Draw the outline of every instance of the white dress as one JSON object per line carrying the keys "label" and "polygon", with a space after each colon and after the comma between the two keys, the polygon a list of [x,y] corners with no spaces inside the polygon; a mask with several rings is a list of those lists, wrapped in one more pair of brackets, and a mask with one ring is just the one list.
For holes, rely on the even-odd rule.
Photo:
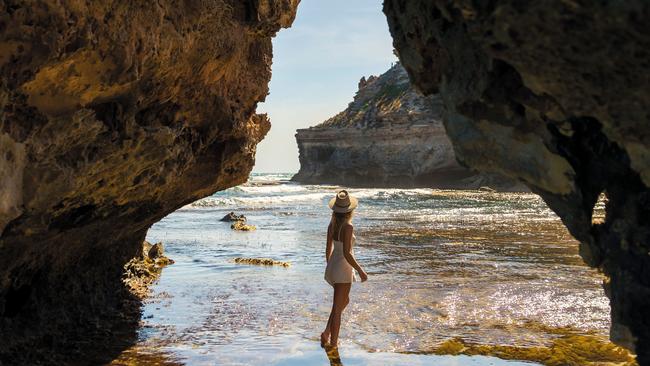
{"label": "white dress", "polygon": [[[326,267],[324,278],[332,286],[336,283],[349,283],[356,282],[355,271],[345,258],[344,253],[344,245],[342,241],[337,240],[333,240],[333,250]],[[351,253],[354,255],[353,247],[356,239],[353,233],[351,244]],[[340,235],[342,226],[339,230],[338,238],[341,239]]]}

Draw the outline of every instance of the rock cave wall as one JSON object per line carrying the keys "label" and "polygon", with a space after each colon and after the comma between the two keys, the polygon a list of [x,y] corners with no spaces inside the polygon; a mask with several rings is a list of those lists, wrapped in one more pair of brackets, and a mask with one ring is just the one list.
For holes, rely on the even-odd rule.
{"label": "rock cave wall", "polygon": [[[580,242],[580,252],[586,263],[601,270],[607,277],[604,287],[611,304],[611,339],[637,352],[640,365],[650,365],[650,30],[650,3],[643,1],[562,1],[526,2],[511,0],[478,2],[445,0],[426,1],[386,0],[384,7],[395,46],[412,82],[425,94],[441,93],[446,109],[443,122],[459,159],[474,169],[502,174],[522,181],[543,198]],[[606,216],[603,222],[592,221],[593,206],[601,192],[607,195]]]}
{"label": "rock cave wall", "polygon": [[271,126],[266,116],[255,113],[257,103],[267,96],[272,53],[271,36],[292,23],[299,0],[129,1],[7,1],[0,2],[0,335],[0,364],[26,364],[101,363],[112,358],[134,337],[139,315],[139,301],[127,292],[121,280],[124,263],[140,253],[148,227],[181,206],[212,193],[245,182],[254,162],[255,147]]}

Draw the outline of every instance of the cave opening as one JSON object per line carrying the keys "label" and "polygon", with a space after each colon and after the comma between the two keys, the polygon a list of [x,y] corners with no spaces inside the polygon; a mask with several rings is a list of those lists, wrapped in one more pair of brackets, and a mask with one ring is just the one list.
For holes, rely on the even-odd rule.
{"label": "cave opening", "polygon": [[[116,2],[109,9],[91,2],[63,5],[45,0],[37,6],[0,6],[0,49],[0,171],[3,177],[0,193],[0,364],[66,364],[95,352],[91,363],[144,364],[260,363],[276,360],[307,364],[326,360],[313,338],[325,321],[331,290],[323,281],[323,236],[330,218],[328,201],[343,186],[362,202],[354,218],[357,256],[370,270],[371,282],[356,285],[346,314],[344,350],[371,365],[394,359],[403,363],[455,364],[457,354],[499,356],[485,361],[498,366],[508,359],[541,363],[557,362],[634,364],[633,355],[609,342],[607,337],[639,353],[639,365],[649,362],[648,224],[650,197],[647,187],[646,131],[638,127],[639,106],[647,105],[642,83],[648,63],[630,64],[648,52],[622,38],[621,23],[611,22],[604,28],[591,23],[601,18],[632,19],[614,4],[557,4],[564,9],[560,22],[552,8],[503,1],[483,5],[399,0],[385,0],[386,19],[379,0],[331,1],[303,0],[294,22],[296,0],[195,2],[190,4]],[[600,42],[625,46],[596,66],[591,65],[593,47],[609,52]],[[603,294],[600,276],[584,262],[606,274]],[[491,173],[472,172],[471,166],[487,168]],[[566,67],[568,59],[581,67]]]}
{"label": "cave opening", "polygon": [[[174,219],[165,218],[154,226],[147,236],[148,241],[171,243],[168,249],[170,256],[188,254],[187,250],[180,247],[174,242],[182,242],[192,246],[193,263],[206,267],[214,266],[218,261],[210,255],[210,243],[218,242],[223,244],[220,251],[227,252],[232,251],[240,256],[264,254],[285,263],[282,259],[292,258],[291,252],[298,252],[287,243],[299,243],[316,240],[314,227],[319,223],[314,217],[323,219],[323,215],[303,206],[295,191],[301,189],[287,182],[295,171],[296,149],[286,142],[293,139],[295,128],[302,126],[310,126],[319,120],[326,120],[345,106],[343,99],[330,97],[335,84],[315,77],[323,67],[320,63],[328,63],[327,78],[334,79],[344,73],[336,71],[336,59],[332,61],[332,54],[322,55],[310,46],[321,45],[325,42],[307,38],[308,42],[301,38],[303,22],[314,22],[313,14],[308,13],[317,11],[327,14],[327,6],[335,9],[336,5],[319,6],[304,1],[302,5],[308,14],[302,17],[300,13],[291,30],[280,33],[275,43],[274,77],[271,81],[270,94],[266,102],[260,106],[260,111],[268,113],[273,121],[279,121],[259,146],[253,173],[246,184],[202,199],[182,208]],[[623,166],[629,165],[622,150],[608,140],[601,131],[600,123],[593,117],[575,117],[566,122],[571,128],[572,133],[567,136],[554,125],[548,127],[557,140],[556,149],[576,168],[577,182],[582,189],[578,206],[585,211],[589,226],[578,229],[574,227],[572,233],[577,237],[588,232],[597,232],[599,226],[604,224],[610,211],[607,189],[613,186],[612,182],[628,175]],[[237,290],[214,289],[201,282],[179,275],[168,279],[163,275],[159,289],[164,293],[181,283],[197,292],[188,296],[196,302],[189,313],[198,318],[200,313],[207,319],[201,323],[197,322],[192,330],[198,333],[216,329],[222,332],[217,343],[226,341],[220,337],[233,337],[243,330],[256,330],[259,325],[247,318],[269,317],[274,319],[276,325],[291,321],[291,314],[299,310],[292,304],[282,304],[286,307],[280,310],[271,298],[261,302],[254,297],[264,298],[260,291],[278,292],[278,287],[270,286],[266,280],[257,280],[257,293],[246,286],[230,285]],[[577,258],[576,242],[565,233],[556,216],[549,212],[555,221],[550,226],[539,228],[542,236],[554,234],[570,255],[562,259],[575,266]],[[227,215],[230,210],[248,216],[247,224],[257,224],[259,229],[246,233],[234,232],[230,234],[230,223],[222,224],[210,221]],[[249,276],[264,276],[265,270],[257,268],[246,275],[230,275],[200,274],[198,278],[208,282],[233,283]],[[509,102],[515,119],[508,122],[514,125],[521,125],[527,116],[524,104],[510,102],[507,95],[491,95],[495,104]],[[592,272],[583,269],[580,275],[584,281],[577,285],[589,289],[591,296],[598,296],[600,288],[597,278]],[[341,150],[330,146],[313,151],[313,159],[321,163],[341,154]],[[506,70],[501,73],[506,83],[510,83],[513,75],[517,77],[516,83],[522,84],[516,70],[506,63],[497,61],[494,67]],[[540,254],[546,249],[532,245],[525,250],[526,254],[551,262],[559,259]],[[347,99],[351,93],[349,85],[355,85],[360,91],[374,79],[365,77],[357,84],[348,78],[344,89]],[[150,308],[145,310],[144,319],[152,317],[174,318],[173,310],[158,312]],[[602,316],[610,309],[600,295],[597,301],[583,308],[598,309]],[[419,231],[414,229],[411,237],[426,237],[421,244],[431,240],[431,228]],[[476,223],[461,216],[459,220],[470,227],[469,232],[486,223]],[[279,268],[270,269],[275,281],[286,278]],[[201,304],[197,296],[201,293],[210,293],[209,305]],[[495,43],[491,47],[494,52],[506,52],[508,47],[504,44]],[[173,220],[192,222],[192,227],[184,229],[174,225]],[[601,341],[606,322],[601,315],[600,325],[590,325],[599,329]],[[299,299],[305,302],[318,302],[317,297],[312,293]],[[343,157],[355,161],[364,159],[356,151]],[[572,330],[563,336],[582,336],[579,331],[573,330],[571,325],[560,323]],[[315,91],[310,83],[305,83],[303,73],[308,75],[312,83],[326,92]],[[311,217],[298,218],[302,214],[294,212],[297,207],[310,212]],[[539,210],[549,210],[543,202],[530,203]],[[604,248],[592,249],[590,255],[597,256],[604,254]],[[193,210],[212,211],[210,220],[198,213]],[[274,243],[275,233],[288,241],[282,244]],[[250,250],[250,244],[260,242],[262,251]],[[323,201],[324,192],[320,191],[316,194],[312,190],[312,195],[320,197],[313,202]],[[342,42],[344,46],[358,48],[359,40],[350,43]],[[517,257],[520,248],[508,248],[510,255]],[[359,57],[356,53],[338,51],[349,58]],[[369,67],[367,63],[361,66],[365,69],[354,76],[365,75]],[[488,237],[504,243],[488,229]],[[515,229],[511,228],[499,234],[506,237]],[[200,226],[212,227],[213,232],[206,233]],[[496,225],[500,219],[490,218],[489,225]],[[427,181],[438,177],[434,174],[418,181]],[[367,127],[369,121],[365,120],[355,127]],[[516,200],[533,200],[530,196],[523,195]],[[309,154],[308,148],[300,145],[301,153]],[[367,223],[364,229],[370,232],[376,229]],[[374,165],[376,171],[386,171],[385,167]],[[387,190],[374,193],[386,198]],[[473,241],[462,236],[462,241],[467,245]],[[167,307],[175,308],[174,300],[169,300]],[[401,253],[391,247],[386,253]],[[455,197],[444,197],[460,205]],[[451,24],[445,24],[443,31],[451,29]],[[487,204],[479,199],[473,204]],[[466,254],[461,251],[452,253],[461,256]],[[290,41],[282,42],[284,34]],[[369,143],[361,138],[359,144]],[[313,27],[325,26],[317,22]],[[402,95],[403,91],[399,90],[395,95]],[[361,186],[357,190],[366,194]],[[472,253],[471,244],[466,250]],[[525,301],[522,307],[531,306]],[[552,311],[536,308],[535,311]],[[393,68],[394,58],[389,58]],[[491,184],[495,180],[483,180]],[[245,13],[250,17],[250,8]],[[341,90],[333,94],[344,94]],[[159,111],[152,111],[152,115],[156,115]],[[371,194],[369,200],[377,198]],[[252,337],[247,340],[251,342],[256,338]],[[289,286],[289,292],[296,290]],[[503,298],[503,302],[513,301]],[[468,115],[473,112],[464,110]],[[477,103],[477,109],[483,107]],[[603,179],[594,179],[595,175]],[[301,233],[298,228],[307,231]],[[508,34],[515,34],[514,29]],[[558,296],[554,293],[547,296]]]}

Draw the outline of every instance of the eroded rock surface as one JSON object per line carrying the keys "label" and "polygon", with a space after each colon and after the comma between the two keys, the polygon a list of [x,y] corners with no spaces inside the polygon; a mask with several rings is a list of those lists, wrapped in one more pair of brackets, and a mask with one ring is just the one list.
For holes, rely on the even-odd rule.
{"label": "eroded rock surface", "polygon": [[[646,20],[650,13],[650,4],[645,1],[551,1],[541,2],[501,1],[492,2],[387,0],[384,8],[399,56],[415,85],[426,94],[440,93],[447,111],[443,121],[459,159],[475,169],[503,174],[523,181],[534,191],[539,193],[581,243],[581,255],[589,265],[600,269],[610,278],[604,286],[612,307],[612,340],[637,351],[640,365],[650,365],[650,24]],[[608,198],[605,222],[592,222],[592,209],[602,191]]]}
{"label": "eroded rock surface", "polygon": [[118,337],[126,342],[134,335],[138,311],[121,280],[124,263],[142,252],[141,244],[150,225],[174,210],[213,192],[245,182],[254,160],[255,147],[271,126],[265,115],[255,114],[256,105],[267,95],[272,52],[271,38],[280,28],[290,26],[299,0],[211,1],[36,1],[5,1],[0,3],[0,310],[0,360],[12,365],[26,363],[63,364],[70,360],[87,365],[110,359],[123,348],[111,342]]}
{"label": "eroded rock surface", "polygon": [[141,256],[132,259],[124,265],[123,281],[129,291],[138,299],[144,299],[149,296],[151,290],[150,286],[158,280],[162,272],[163,268],[174,263],[173,260],[164,255],[164,245],[160,242],[153,244],[143,241],[143,248]]}
{"label": "eroded rock surface", "polygon": [[398,62],[382,75],[361,78],[355,98],[344,111],[316,126],[306,129],[299,129],[296,135],[299,151],[300,171],[291,179],[298,182],[318,184],[344,184],[350,186],[381,187],[425,187],[477,189],[482,186],[490,186],[501,190],[518,191],[526,189],[514,179],[507,179],[497,174],[478,174],[460,165],[455,158],[453,149],[442,123],[442,101],[439,95],[423,96],[411,86],[406,71]]}

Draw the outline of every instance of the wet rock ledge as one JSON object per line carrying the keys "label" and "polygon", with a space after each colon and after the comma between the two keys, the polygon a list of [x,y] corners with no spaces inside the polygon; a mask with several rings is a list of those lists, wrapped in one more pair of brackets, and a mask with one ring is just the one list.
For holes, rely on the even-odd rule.
{"label": "wet rock ledge", "polygon": [[123,281],[130,292],[138,299],[144,299],[148,297],[150,292],[150,286],[156,282],[159,278],[163,268],[174,263],[173,260],[164,255],[164,248],[163,243],[159,242],[154,244],[144,241],[142,253],[140,257],[133,258],[124,265]]}
{"label": "wet rock ledge", "polygon": [[35,364],[100,364],[111,359],[134,339],[139,313],[138,300],[121,282],[125,262],[142,254],[142,243],[149,226],[174,210],[211,193],[245,182],[254,162],[255,147],[271,126],[266,116],[255,114],[256,105],[267,96],[272,52],[271,38],[281,28],[291,25],[299,0],[189,1],[5,1],[0,3],[0,335],[0,362],[6,365]]}
{"label": "wet rock ledge", "polygon": [[[511,0],[486,2],[410,0],[386,0],[384,7],[395,46],[412,82],[425,94],[440,94],[445,105],[444,124],[460,161],[474,169],[502,174],[523,181],[546,201],[580,242],[580,254],[588,264],[602,271],[609,277],[604,286],[611,305],[611,340],[637,351],[639,365],[650,365],[650,116],[650,23],[650,3],[642,0],[618,1],[562,1],[526,2]],[[604,222],[591,221],[595,202],[603,191],[608,199]]]}
{"label": "wet rock ledge", "polygon": [[488,186],[501,190],[514,191],[527,190],[525,186],[512,179],[506,178],[498,174],[478,173],[460,165],[456,160],[452,146],[442,124],[443,103],[439,95],[423,96],[411,86],[406,71],[398,62],[382,75],[361,78],[355,98],[344,111],[314,127],[297,130],[296,138],[299,150],[300,171],[291,179],[302,183],[317,184],[340,184],[365,187],[421,187],[471,189]]}

